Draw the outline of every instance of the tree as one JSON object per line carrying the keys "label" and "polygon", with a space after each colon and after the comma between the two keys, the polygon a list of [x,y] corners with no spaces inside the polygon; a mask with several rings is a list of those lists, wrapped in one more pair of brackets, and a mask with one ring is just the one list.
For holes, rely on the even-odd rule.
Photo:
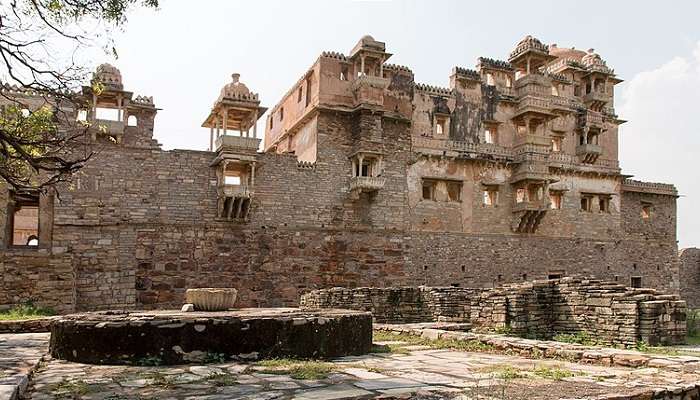
{"label": "tree", "polygon": [[89,160],[93,153],[85,143],[87,126],[76,122],[75,112],[85,105],[78,89],[86,82],[91,82],[93,92],[101,91],[100,83],[91,79],[90,72],[84,65],[85,52],[97,48],[117,54],[110,34],[113,30],[123,27],[131,10],[139,6],[157,8],[159,0],[9,0],[8,4],[0,4],[0,102],[0,177],[16,190],[44,189],[66,180]]}

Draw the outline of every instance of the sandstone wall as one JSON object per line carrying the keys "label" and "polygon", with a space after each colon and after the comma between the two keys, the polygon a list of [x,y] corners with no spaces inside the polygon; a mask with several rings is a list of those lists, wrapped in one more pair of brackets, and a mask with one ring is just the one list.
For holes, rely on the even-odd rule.
{"label": "sandstone wall", "polygon": [[610,282],[572,278],[550,281],[535,281],[523,284],[508,285],[483,292],[471,305],[471,323],[478,328],[495,328],[510,329],[515,335],[549,338],[557,334],[574,334],[585,332],[595,339],[606,343],[633,346],[640,340],[653,345],[683,343],[686,335],[686,304],[676,295],[667,295],[651,289],[636,289]]}
{"label": "sandstone wall", "polygon": [[301,296],[300,307],[313,309],[324,308],[338,308],[367,311],[371,311],[374,322],[385,323],[408,323],[432,321],[442,321],[463,322],[468,321],[470,313],[470,298],[478,294],[479,289],[474,289],[447,287],[390,287],[386,288],[368,287],[363,287],[352,289],[337,287],[327,289],[315,290]]}
{"label": "sandstone wall", "polygon": [[696,248],[688,248],[680,250],[680,276],[681,288],[680,292],[682,297],[687,303],[689,308],[700,308],[700,249]]}

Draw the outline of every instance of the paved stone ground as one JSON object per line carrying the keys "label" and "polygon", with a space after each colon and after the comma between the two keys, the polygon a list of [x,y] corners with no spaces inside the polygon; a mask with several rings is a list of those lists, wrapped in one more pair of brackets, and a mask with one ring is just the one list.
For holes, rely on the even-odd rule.
{"label": "paved stone ground", "polygon": [[15,399],[19,394],[27,385],[30,372],[39,362],[41,358],[48,350],[49,333],[28,333],[26,334],[4,334],[0,335],[0,400]]}
{"label": "paved stone ground", "polygon": [[[553,360],[538,360],[506,355],[428,349],[423,346],[410,346],[400,342],[391,342],[405,353],[381,353],[338,359],[330,362],[336,369],[324,378],[315,380],[294,379],[291,375],[263,373],[271,368],[236,362],[213,364],[164,367],[98,366],[48,359],[35,374],[26,398],[34,400],[55,399],[100,399],[105,400],[144,399],[203,399],[207,400],[240,399],[336,399],[404,396],[413,392],[412,398],[431,399],[481,398],[524,399],[581,398],[613,393],[629,395],[646,388],[675,386],[700,381],[700,366],[685,365],[675,369],[613,367],[572,363]],[[24,344],[34,349],[36,344],[26,339]]]}

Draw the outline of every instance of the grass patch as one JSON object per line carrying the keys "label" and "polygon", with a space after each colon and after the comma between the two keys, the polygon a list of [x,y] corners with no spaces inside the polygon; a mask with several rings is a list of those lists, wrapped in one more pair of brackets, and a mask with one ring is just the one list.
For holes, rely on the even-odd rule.
{"label": "grass patch", "polygon": [[35,319],[43,317],[52,316],[56,314],[55,311],[49,308],[35,306],[29,302],[24,304],[18,305],[8,310],[0,311],[0,321],[26,320]]}
{"label": "grass patch", "polygon": [[383,345],[373,344],[370,353],[380,353],[403,354],[410,354],[409,350],[403,347],[403,344],[393,344]]}
{"label": "grass patch", "polygon": [[312,360],[276,359],[262,360],[252,364],[257,367],[264,367],[261,369],[255,369],[254,372],[267,374],[286,375],[290,375],[293,379],[310,380],[324,379],[332,372],[336,371],[339,368],[334,364]]}
{"label": "grass patch", "polygon": [[82,396],[88,394],[91,390],[90,386],[85,382],[81,380],[69,380],[65,379],[60,382],[53,385],[50,389],[52,393],[59,399],[68,398],[74,398],[77,396]]}
{"label": "grass patch", "polygon": [[559,381],[565,378],[573,377],[582,374],[570,370],[564,369],[557,367],[554,368],[545,366],[540,366],[533,369],[533,374],[541,378],[555,380]]}
{"label": "grass patch", "polygon": [[154,386],[166,389],[174,387],[176,383],[175,379],[169,376],[167,376],[158,372],[152,372],[150,373],[144,374],[143,378],[152,380],[150,386]]}
{"label": "grass patch", "polygon": [[596,346],[602,344],[594,338],[587,332],[582,331],[575,334],[559,334],[554,336],[553,340],[566,343],[571,343],[580,344],[588,346]]}
{"label": "grass patch", "polygon": [[493,351],[494,347],[488,344],[475,340],[434,339],[434,340],[423,338],[418,336],[401,333],[402,334],[395,334],[378,331],[375,331],[373,335],[373,340],[378,341],[400,341],[405,342],[406,345],[420,345],[429,347],[433,349],[448,349],[472,352],[484,352]]}
{"label": "grass patch", "polygon": [[493,374],[495,378],[497,378],[508,381],[514,379],[523,378],[525,375],[518,369],[511,366],[507,364],[498,364],[483,369],[480,371]]}

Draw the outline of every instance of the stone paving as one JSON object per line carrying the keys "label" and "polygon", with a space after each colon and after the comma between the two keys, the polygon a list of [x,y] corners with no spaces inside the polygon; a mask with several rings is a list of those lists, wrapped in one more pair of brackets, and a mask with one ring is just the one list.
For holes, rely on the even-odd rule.
{"label": "stone paving", "polygon": [[[294,377],[282,369],[241,362],[228,362],[204,365],[158,366],[96,366],[48,358],[36,372],[26,398],[34,400],[55,399],[96,399],[107,400],[130,399],[205,399],[212,400],[235,399],[313,399],[385,398],[456,399],[493,398],[504,399],[599,398],[639,398],[640,393],[653,393],[652,388],[678,388],[700,382],[700,364],[685,364],[679,368],[630,368],[574,363],[549,359],[535,359],[491,353],[476,353],[428,348],[396,341],[381,343],[392,345],[393,352],[340,358],[322,365],[331,367],[326,375],[313,380]],[[33,346],[28,339],[25,344]]]}
{"label": "stone paving", "polygon": [[25,334],[4,334],[0,335],[0,400],[13,399],[18,398],[19,394],[25,389],[29,381],[29,376],[31,372],[38,364],[43,355],[47,352],[48,347],[49,333],[27,333]]}

